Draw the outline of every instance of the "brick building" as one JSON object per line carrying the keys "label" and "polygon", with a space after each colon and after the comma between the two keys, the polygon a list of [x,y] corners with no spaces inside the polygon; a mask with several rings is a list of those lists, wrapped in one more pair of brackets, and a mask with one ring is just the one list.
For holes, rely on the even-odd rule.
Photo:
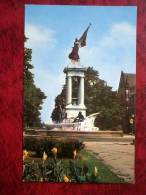
{"label": "brick building", "polygon": [[130,123],[130,119],[135,117],[135,99],[136,89],[135,91],[136,85],[136,74],[129,73],[125,73],[122,71],[121,70],[120,83],[119,81],[118,96],[119,98],[121,103],[124,107],[126,111],[126,115],[124,120],[123,121],[123,128],[125,132],[131,132]]}

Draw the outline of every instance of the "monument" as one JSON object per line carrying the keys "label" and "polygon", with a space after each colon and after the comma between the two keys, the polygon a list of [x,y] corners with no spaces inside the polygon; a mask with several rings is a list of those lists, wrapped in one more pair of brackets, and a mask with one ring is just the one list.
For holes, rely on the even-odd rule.
{"label": "monument", "polygon": [[[60,104],[60,110],[63,110],[61,114],[61,115],[65,116],[60,118],[63,119],[63,120],[48,126],[51,130],[53,135],[53,131],[54,133],[54,137],[57,136],[61,136],[60,132],[63,132],[62,137],[68,136],[67,138],[72,136],[77,138],[78,139],[93,139],[96,137],[94,136],[103,137],[123,136],[122,131],[100,131],[100,129],[94,125],[95,119],[99,117],[96,116],[100,115],[100,111],[86,116],[86,111],[87,109],[84,102],[84,97],[85,93],[84,88],[84,84],[85,74],[87,70],[87,68],[80,63],[79,49],[85,46],[86,46],[86,40],[88,31],[91,25],[90,23],[89,25],[83,34],[80,39],[75,38],[74,45],[71,52],[68,57],[69,57],[70,61],[69,65],[64,68],[64,72],[66,75],[66,101],[65,106],[63,103],[63,109]],[[75,77],[77,80],[76,85],[77,83],[76,90],[77,93],[72,93],[75,91],[73,83],[74,79]],[[76,94],[77,96],[75,99],[72,94]]]}
{"label": "monument", "polygon": [[[65,110],[66,108],[67,119],[75,119],[80,111],[85,118],[86,116],[86,107],[84,103],[84,81],[85,73],[87,69],[82,65],[80,64],[79,49],[80,48],[86,46],[86,40],[88,31],[91,25],[90,23],[89,25],[83,34],[80,38],[81,39],[75,39],[74,45],[71,52],[68,57],[71,61],[69,65],[66,68],[65,66],[64,72],[66,75],[66,105]],[[78,94],[76,100],[77,100],[76,102],[72,101],[74,100],[72,96],[73,89],[72,82],[73,78],[77,78],[79,82],[78,83]]]}

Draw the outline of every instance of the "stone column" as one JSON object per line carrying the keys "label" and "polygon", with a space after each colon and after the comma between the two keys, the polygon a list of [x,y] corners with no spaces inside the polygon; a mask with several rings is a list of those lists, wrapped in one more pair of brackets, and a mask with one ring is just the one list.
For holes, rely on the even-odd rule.
{"label": "stone column", "polygon": [[84,76],[80,77],[79,87],[78,96],[78,104],[80,105],[84,105]]}
{"label": "stone column", "polygon": [[72,80],[71,76],[67,76],[67,85],[66,98],[67,101],[66,102],[67,105],[72,104]]}

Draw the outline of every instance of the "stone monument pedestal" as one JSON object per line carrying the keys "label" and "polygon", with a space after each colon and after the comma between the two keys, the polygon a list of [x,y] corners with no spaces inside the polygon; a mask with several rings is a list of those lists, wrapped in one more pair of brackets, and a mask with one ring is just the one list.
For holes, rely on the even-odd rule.
{"label": "stone monument pedestal", "polygon": [[[86,106],[84,104],[84,81],[85,73],[87,69],[79,64],[71,64],[64,69],[64,73],[66,74],[66,107],[67,119],[75,118],[77,117],[79,112],[82,112],[82,114],[85,118],[86,116]],[[74,77],[78,77],[79,80],[78,91],[77,103],[75,104],[73,104],[72,91],[72,78]]]}
{"label": "stone monument pedestal", "polygon": [[86,107],[83,105],[67,105],[66,108],[67,118],[73,118],[77,117],[78,113],[81,112],[82,112],[83,116],[86,117]]}

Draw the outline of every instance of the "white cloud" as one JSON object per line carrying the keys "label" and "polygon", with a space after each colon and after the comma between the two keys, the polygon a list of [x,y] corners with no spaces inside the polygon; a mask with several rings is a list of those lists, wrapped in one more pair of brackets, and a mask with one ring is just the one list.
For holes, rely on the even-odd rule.
{"label": "white cloud", "polygon": [[26,36],[27,37],[29,38],[26,44],[28,45],[26,46],[32,47],[30,48],[41,46],[45,44],[45,45],[49,45],[52,46],[52,45],[55,41],[54,34],[55,36],[55,31],[51,29],[42,27],[40,26],[38,26],[27,24],[25,28],[25,32]]}
{"label": "white cloud", "polygon": [[126,22],[120,22],[122,23],[113,24],[110,29],[106,36],[102,39],[100,44],[102,45],[100,46],[106,47],[121,46],[125,46],[124,44],[128,42],[128,43],[132,43],[134,40],[136,35],[136,31],[135,26],[132,25]]}

